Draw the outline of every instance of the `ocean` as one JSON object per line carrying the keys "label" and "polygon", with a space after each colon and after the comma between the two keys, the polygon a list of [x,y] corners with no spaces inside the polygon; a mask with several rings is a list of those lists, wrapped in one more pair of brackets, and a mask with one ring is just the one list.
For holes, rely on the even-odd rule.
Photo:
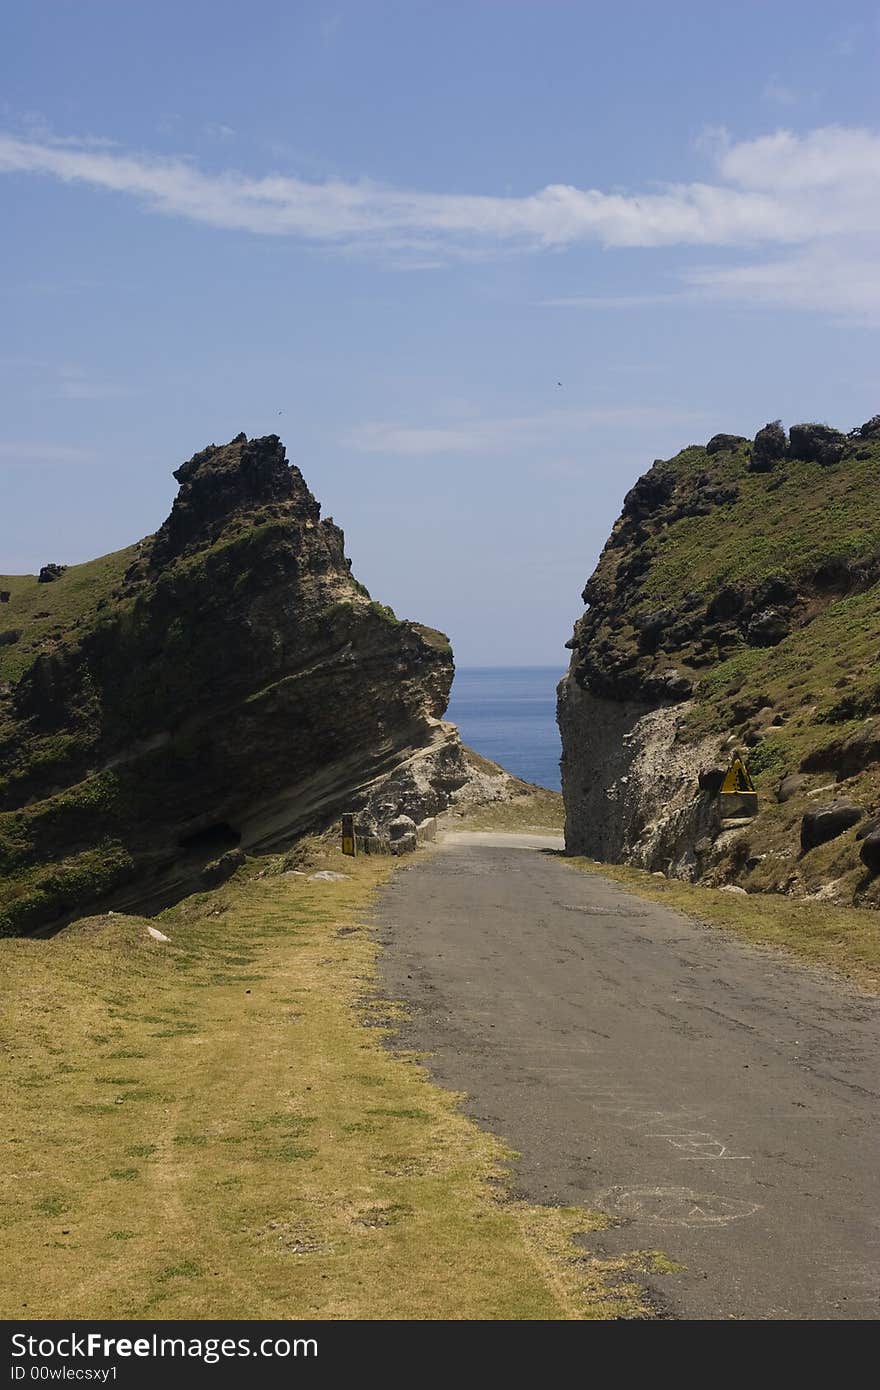
{"label": "ocean", "polygon": [[457,725],[464,743],[482,755],[501,764],[510,772],[530,782],[557,791],[561,788],[559,765],[561,746],[555,718],[556,686],[564,672],[557,667],[471,667],[458,669],[455,676],[447,718]]}

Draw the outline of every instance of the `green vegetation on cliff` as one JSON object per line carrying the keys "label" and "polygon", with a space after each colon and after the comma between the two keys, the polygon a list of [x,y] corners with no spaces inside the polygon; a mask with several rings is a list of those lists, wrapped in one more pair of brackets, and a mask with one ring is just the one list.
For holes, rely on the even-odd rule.
{"label": "green vegetation on cliff", "polygon": [[[880,809],[880,525],[875,501],[880,487],[880,416],[847,435],[818,424],[793,426],[788,438],[777,422],[764,428],[753,441],[723,434],[653,466],[626,496],[622,514],[583,595],[588,609],[574,629],[571,679],[591,695],[645,709],[682,705],[677,744],[715,743],[719,767],[735,746],[744,749],[761,798],[761,813],[751,827],[721,845],[723,857],[703,864],[757,891],[782,888],[813,892],[829,885],[840,902],[880,903],[880,844],[874,862],[861,842]],[[835,800],[853,802],[862,813],[858,822],[827,842],[800,847],[802,817]],[[636,852],[633,840],[621,846],[622,858]],[[660,810],[647,806],[642,825]]]}
{"label": "green vegetation on cliff", "polygon": [[0,683],[13,681],[32,665],[41,652],[51,649],[54,644],[67,641],[76,630],[92,622],[99,607],[109,603],[137,552],[133,546],[83,564],[68,567],[63,574],[63,582],[38,583],[36,576],[0,576],[0,590],[9,593],[9,599],[0,605]]}

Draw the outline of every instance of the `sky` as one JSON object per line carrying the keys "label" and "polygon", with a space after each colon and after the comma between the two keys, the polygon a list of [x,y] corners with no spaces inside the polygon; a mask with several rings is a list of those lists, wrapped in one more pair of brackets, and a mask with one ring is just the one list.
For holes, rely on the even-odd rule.
{"label": "sky", "polygon": [[736,5],[548,0],[238,1],[5,0],[0,30],[0,573],[32,572],[48,561],[75,563],[129,544],[161,524],[177,490],[170,472],[204,445],[278,432],[324,508],[344,528],[355,575],[399,613],[449,632],[459,665],[563,665],[581,593],[630,485],[654,461],[720,431],[752,434],[768,420],[823,420],[847,430],[880,411],[880,107],[880,4],[738,0]]}

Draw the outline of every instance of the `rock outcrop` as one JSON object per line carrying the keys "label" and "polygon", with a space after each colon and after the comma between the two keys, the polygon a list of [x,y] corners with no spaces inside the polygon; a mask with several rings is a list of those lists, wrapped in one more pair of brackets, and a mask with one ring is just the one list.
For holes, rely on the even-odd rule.
{"label": "rock outcrop", "polygon": [[[847,436],[825,425],[765,426],[753,441],[723,433],[653,466],[626,495],[621,514],[582,596],[586,609],[574,628],[570,669],[559,688],[568,851],[718,885],[730,879],[747,888],[813,893],[833,879],[839,900],[880,903],[873,846],[860,852],[855,823],[880,809],[880,526],[873,503],[880,480],[880,432],[876,417]],[[746,758],[758,789],[759,815],[749,823],[725,824],[719,787],[736,750]],[[830,817],[814,801],[823,792],[836,809]]]}
{"label": "rock outcrop", "polygon": [[168,518],[155,535],[116,557],[55,573],[47,604],[65,597],[64,622],[35,607],[25,581],[12,581],[8,623],[29,617],[0,697],[0,932],[24,932],[60,923],[100,902],[146,911],[233,872],[241,853],[274,848],[348,810],[366,806],[383,823],[405,813],[418,821],[441,810],[468,782],[469,770],[454,727],[442,722],[454,671],[450,644],[442,634],[396,617],[353,578],[341,530],[326,518],[276,435],[251,440],[242,434],[225,446],[204,449],[175,471],[180,490]]}

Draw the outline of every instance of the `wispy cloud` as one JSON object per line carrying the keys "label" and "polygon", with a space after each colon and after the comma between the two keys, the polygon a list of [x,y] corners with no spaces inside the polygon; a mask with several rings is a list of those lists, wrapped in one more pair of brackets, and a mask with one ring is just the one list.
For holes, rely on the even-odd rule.
{"label": "wispy cloud", "polygon": [[125,397],[135,394],[133,387],[107,380],[93,374],[83,367],[75,366],[64,366],[59,369],[57,392],[63,399],[95,401]]}
{"label": "wispy cloud", "polygon": [[413,457],[440,455],[483,455],[557,443],[582,433],[587,429],[605,425],[635,433],[673,425],[699,425],[709,421],[706,413],[666,406],[640,407],[621,406],[570,410],[551,410],[520,416],[474,419],[466,418],[439,423],[406,423],[390,421],[366,422],[346,432],[342,441],[345,447],[364,453]]}
{"label": "wispy cloud", "polygon": [[[256,178],[235,170],[207,172],[185,158],[168,159],[0,134],[0,173],[38,174],[116,192],[135,199],[152,212],[261,236],[290,237],[338,249],[376,250],[400,265],[413,259],[427,265],[452,256],[561,249],[590,242],[610,247],[715,247],[730,252],[775,247],[796,252],[793,262],[776,258],[765,267],[768,276],[791,264],[793,285],[805,251],[826,247],[843,260],[851,238],[876,238],[880,232],[880,133],[865,128],[823,127],[802,136],[786,130],[739,143],[720,131],[703,144],[713,177],[704,182],[670,183],[639,192],[612,192],[553,183],[525,196],[466,195],[395,188],[369,179],[311,181],[278,173]],[[837,275],[840,309],[853,299],[853,284]],[[749,283],[754,267],[732,269],[729,285]],[[691,283],[705,286],[710,282],[695,276]],[[800,303],[793,290],[785,302]]]}
{"label": "wispy cloud", "polygon": [[771,78],[764,85],[761,95],[763,100],[770,104],[785,107],[794,107],[800,100],[800,94],[796,88],[775,78]]}
{"label": "wispy cloud", "polygon": [[712,300],[731,300],[772,307],[793,307],[837,314],[873,322],[880,316],[880,270],[876,254],[865,244],[853,244],[842,255],[839,248],[813,247],[797,255],[748,265],[704,267],[686,272],[686,279],[692,289]]}
{"label": "wispy cloud", "polygon": [[448,245],[460,237],[510,241],[533,247],[553,247],[594,240],[612,246],[739,245],[763,242],[792,243],[854,231],[880,231],[880,134],[858,129],[824,128],[803,137],[784,131],[751,141],[725,144],[715,154],[718,182],[669,185],[664,191],[627,194],[555,184],[522,198],[399,190],[370,180],[310,182],[277,174],[255,179],[238,172],[206,173],[187,160],[150,158],[0,136],[0,172],[39,173],[136,196],[157,212],[258,234],[296,236],[316,240],[434,237]]}
{"label": "wispy cloud", "polygon": [[30,468],[42,466],[76,465],[93,462],[95,457],[89,450],[63,445],[30,441],[0,441],[0,466],[18,466]]}
{"label": "wispy cloud", "polygon": [[[551,298],[540,302],[542,307],[553,307],[619,310],[620,309],[639,309],[647,307],[661,307],[679,303],[688,296],[680,291],[676,293],[666,292],[613,295],[591,294],[576,294]],[[695,293],[692,297],[695,302],[702,302]]]}
{"label": "wispy cloud", "polygon": [[41,398],[48,397],[57,399],[99,401],[137,395],[138,388],[109,378],[99,371],[76,363],[55,363],[25,355],[12,354],[0,356],[0,368],[23,374],[28,384],[29,393]]}

